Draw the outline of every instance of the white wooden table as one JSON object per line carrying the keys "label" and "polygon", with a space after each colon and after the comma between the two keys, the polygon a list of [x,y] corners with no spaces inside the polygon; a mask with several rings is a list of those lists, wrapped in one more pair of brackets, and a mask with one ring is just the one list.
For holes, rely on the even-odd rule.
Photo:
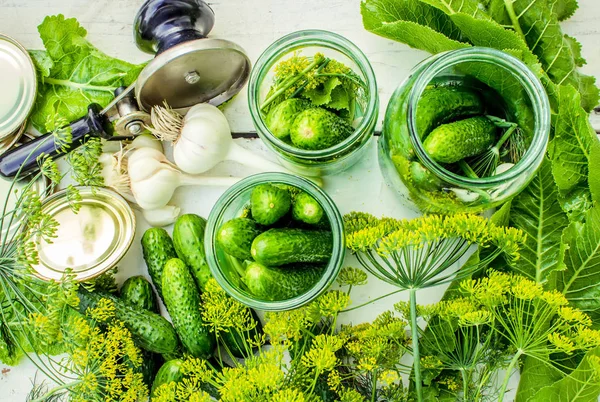
{"label": "white wooden table", "polygon": [[[414,65],[429,55],[364,31],[359,10],[360,0],[216,0],[209,2],[216,14],[216,24],[210,36],[229,39],[241,45],[254,62],[267,46],[279,37],[294,31],[313,28],[330,30],[349,38],[366,53],[376,73],[379,89],[381,109],[379,119],[380,126],[390,94],[406,76]],[[41,44],[36,28],[46,15],[61,13],[68,17],[76,17],[88,31],[88,39],[96,46],[110,55],[132,62],[142,62],[152,57],[136,49],[133,39],[132,28],[133,19],[142,1],[126,0],[0,0],[0,33],[14,37],[29,49],[40,48]],[[359,210],[381,215],[410,218],[417,214],[406,208],[384,184],[377,163],[375,141],[373,141],[368,157],[338,177],[327,178],[325,188],[336,202],[342,213]],[[582,70],[600,79],[600,0],[579,0],[580,8],[572,19],[564,25],[565,32],[575,37],[583,44],[583,55],[589,63]],[[0,400],[4,402],[24,401],[36,373],[34,367],[24,359],[18,367],[0,366]],[[195,213],[207,217],[212,206],[224,189],[199,191],[189,188],[177,191],[175,200],[182,208],[184,213]],[[120,265],[119,280],[138,274],[146,274],[139,240],[147,226],[140,215],[135,244]],[[247,98],[244,91],[227,108],[225,112],[235,133],[254,131],[247,105]],[[400,293],[343,317],[344,322],[360,322],[373,319],[378,313],[387,310],[397,301],[408,297]],[[374,296],[384,294],[392,288],[372,278],[367,286],[356,289],[353,298],[356,303],[363,302]],[[248,174],[248,170],[229,162],[209,173]],[[419,294],[420,303],[437,302],[445,289],[436,288]],[[238,140],[242,145],[273,158],[259,140]],[[348,258],[348,264],[357,264]]]}

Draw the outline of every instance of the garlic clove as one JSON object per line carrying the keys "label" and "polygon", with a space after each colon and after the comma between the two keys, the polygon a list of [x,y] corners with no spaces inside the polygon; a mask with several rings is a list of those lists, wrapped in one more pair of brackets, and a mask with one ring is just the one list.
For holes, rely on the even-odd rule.
{"label": "garlic clove", "polygon": [[179,185],[179,173],[169,169],[162,169],[145,180],[131,181],[131,189],[138,205],[144,209],[156,209],[161,208],[167,205],[171,199],[175,190]]}
{"label": "garlic clove", "polygon": [[143,209],[142,212],[145,219],[151,226],[156,227],[161,227],[169,225],[175,222],[180,214],[181,208],[171,205],[167,205],[163,207],[156,209]]}

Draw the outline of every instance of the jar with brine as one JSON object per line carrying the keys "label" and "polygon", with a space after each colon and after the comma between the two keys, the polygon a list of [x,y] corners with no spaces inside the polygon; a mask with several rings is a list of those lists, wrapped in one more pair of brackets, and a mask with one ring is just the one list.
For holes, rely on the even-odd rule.
{"label": "jar with brine", "polygon": [[371,66],[363,52],[353,43],[341,36],[331,32],[316,30],[294,32],[274,42],[259,58],[250,77],[248,92],[249,106],[254,125],[260,137],[286,168],[294,172],[310,176],[330,175],[348,168],[361,159],[374,132],[378,114],[378,96],[375,75]]}
{"label": "jar with brine", "polygon": [[419,64],[393,94],[387,108],[382,134],[379,143],[379,163],[387,184],[396,190],[409,205],[424,212],[443,213],[476,212],[495,207],[507,201],[524,189],[533,177],[543,160],[548,142],[551,121],[548,97],[540,81],[523,62],[509,54],[489,48],[472,47],[435,55]]}

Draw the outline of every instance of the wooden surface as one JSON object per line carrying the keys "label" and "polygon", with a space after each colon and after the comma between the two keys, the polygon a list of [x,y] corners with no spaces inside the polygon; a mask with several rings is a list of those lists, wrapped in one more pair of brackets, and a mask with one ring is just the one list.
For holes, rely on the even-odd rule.
{"label": "wooden surface", "polygon": [[[254,61],[269,44],[281,36],[297,30],[313,28],[331,30],[347,37],[366,53],[376,73],[379,88],[381,109],[379,120],[380,125],[390,95],[417,62],[425,58],[427,54],[370,34],[363,29],[359,9],[360,0],[219,0],[210,3],[216,14],[216,24],[211,36],[229,39],[240,44]],[[133,42],[132,25],[135,14],[142,1],[126,0],[0,0],[0,32],[13,37],[30,49],[42,47],[36,28],[46,15],[61,13],[68,17],[76,17],[89,32],[89,40],[106,53],[133,62],[142,62],[152,57],[138,50]],[[337,177],[327,178],[325,188],[337,203],[342,213],[358,210],[398,217],[413,217],[416,213],[407,209],[383,183],[376,161],[375,140],[368,156],[355,167]],[[600,79],[600,0],[580,0],[580,9],[570,21],[564,24],[565,31],[579,40],[583,46],[583,55],[589,63],[582,70]],[[33,367],[26,361],[17,367],[0,366],[0,401],[24,401],[36,373]],[[175,202],[182,206],[184,213],[191,212],[206,216],[223,189],[201,190],[189,188],[177,191]],[[231,103],[225,111],[234,132],[254,131],[247,107],[245,91]],[[120,279],[140,273],[145,274],[139,243],[140,236],[148,226],[140,219],[135,244],[120,265]],[[344,322],[360,322],[372,319],[377,313],[389,309],[392,303],[407,298],[401,294],[396,297],[381,301],[342,318]],[[358,289],[353,298],[357,304],[387,291],[390,287],[372,279],[367,286]],[[232,163],[218,167],[213,173],[248,174],[248,170]],[[418,295],[422,303],[437,302],[444,289],[432,289]],[[238,140],[242,145],[272,158],[258,140]],[[357,188],[362,197],[356,197]]]}

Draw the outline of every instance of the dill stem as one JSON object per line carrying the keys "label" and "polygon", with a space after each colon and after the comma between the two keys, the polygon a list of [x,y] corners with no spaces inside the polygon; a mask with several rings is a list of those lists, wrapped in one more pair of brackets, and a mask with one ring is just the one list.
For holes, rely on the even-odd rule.
{"label": "dill stem", "polygon": [[406,289],[400,289],[378,297],[356,306],[340,311],[340,313],[343,313],[352,311],[358,309],[375,302],[379,300],[390,296],[403,291]]}
{"label": "dill stem", "polygon": [[512,134],[517,128],[518,126],[517,124],[513,124],[510,128],[507,129],[498,142],[495,147],[496,149],[500,150],[500,149]]}
{"label": "dill stem", "polygon": [[479,178],[478,176],[468,163],[464,160],[460,160],[458,163],[459,166],[465,175],[470,178],[475,179]]}
{"label": "dill stem", "polygon": [[375,370],[372,374],[374,378],[372,378],[372,383],[371,398],[371,402],[377,402],[376,400],[377,382],[377,370]]}
{"label": "dill stem", "polygon": [[522,354],[522,350],[519,350],[514,356],[510,362],[509,366],[507,367],[506,371],[502,385],[500,389],[498,402],[502,402],[504,398],[510,377],[519,359]]}
{"label": "dill stem", "polygon": [[77,385],[83,382],[82,380],[77,380],[54,388],[42,396],[38,398],[30,400],[29,402],[41,402],[45,401],[50,397],[61,391]]}
{"label": "dill stem", "polygon": [[274,101],[278,97],[298,81],[304,77],[307,73],[316,68],[329,59],[318,59],[320,60],[315,60],[311,63],[302,71],[298,74],[283,82],[283,85],[268,98],[266,99],[260,107],[260,110],[262,110]]}
{"label": "dill stem", "polygon": [[463,384],[463,400],[467,401],[468,400],[468,381],[466,371],[463,367],[460,371],[461,371],[461,373]]}
{"label": "dill stem", "polygon": [[410,315],[412,337],[413,359],[413,369],[417,401],[421,402],[423,401],[421,377],[419,342],[419,334],[417,320],[416,288],[411,288],[409,291]]}

